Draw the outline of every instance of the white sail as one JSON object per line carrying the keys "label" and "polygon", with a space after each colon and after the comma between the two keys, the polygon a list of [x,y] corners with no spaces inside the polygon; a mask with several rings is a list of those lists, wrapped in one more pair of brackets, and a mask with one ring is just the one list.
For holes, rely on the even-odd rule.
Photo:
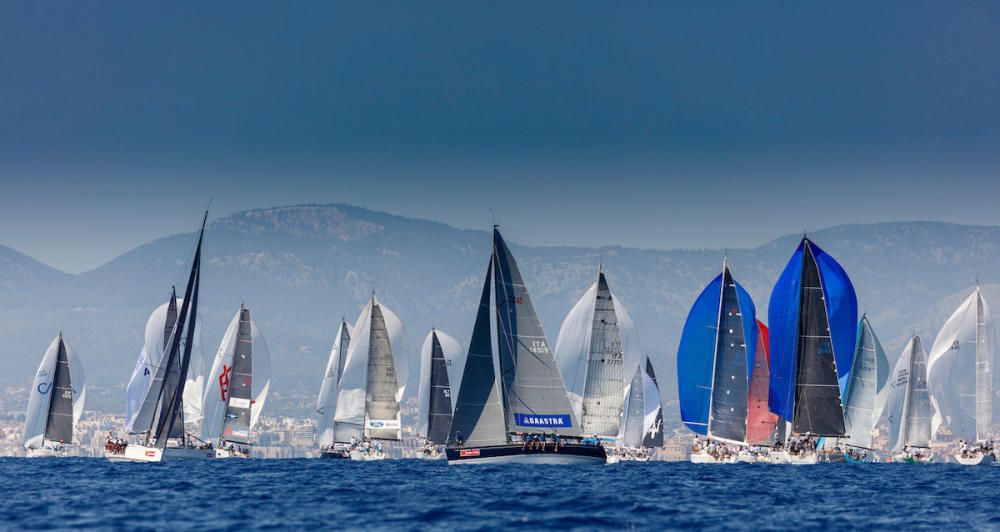
{"label": "white sail", "polygon": [[[573,307],[562,323],[555,347],[555,357],[559,371],[564,380],[573,410],[582,425],[583,432],[587,434],[615,435],[620,429],[620,423],[624,410],[624,403],[616,404],[612,410],[617,411],[614,421],[596,419],[603,416],[584,416],[584,407],[588,378],[589,370],[592,365],[592,354],[604,355],[605,348],[594,345],[594,329],[600,330],[599,324],[594,324],[598,296],[603,274],[599,274],[599,279],[593,283]],[[610,296],[610,301],[603,303],[602,308],[611,306],[615,317],[617,339],[602,339],[601,343],[619,344],[622,355],[621,377],[618,386],[620,390],[628,390],[629,376],[634,375],[643,357],[641,351],[637,331],[623,304],[605,284],[604,288]],[[626,391],[614,395],[623,398],[627,395]]]}
{"label": "white sail", "polygon": [[[126,390],[126,402],[125,415],[127,431],[131,432],[136,417],[148,391],[156,368],[161,361],[164,351],[164,333],[169,303],[167,302],[154,309],[147,320],[144,335],[144,343]],[[203,417],[204,371],[204,358],[202,349],[200,319],[198,319],[194,336],[195,340],[183,396],[184,418],[186,423],[200,423]],[[182,298],[177,298],[177,309],[183,305]]]}
{"label": "white sail", "polygon": [[990,345],[992,326],[989,309],[978,288],[963,302],[947,321],[936,338],[929,356],[928,367],[928,382],[935,411],[932,424],[932,434],[936,434],[941,425],[946,425],[957,440],[975,441],[986,439],[991,416],[990,370],[992,363]]}
{"label": "white sail", "polygon": [[25,448],[32,447],[37,448],[42,445],[46,429],[53,389],[53,380],[56,369],[60,340],[62,340],[68,360],[72,386],[72,430],[75,438],[77,424],[82,414],[85,403],[86,388],[85,375],[82,365],[72,347],[59,335],[50,344],[43,356],[30,390],[26,416],[24,434],[22,440]]}
{"label": "white sail", "polygon": [[317,422],[318,442],[321,447],[327,447],[334,443],[334,419],[338,390],[338,384],[346,361],[346,357],[350,344],[350,332],[346,323],[342,320],[329,355],[328,362],[317,401]]}
{"label": "white sail", "polygon": [[452,411],[460,388],[460,383],[465,364],[467,353],[460,343],[448,334],[436,329],[429,332],[422,345],[420,357],[420,371],[418,393],[418,417],[417,434],[427,437],[428,431],[428,425],[431,385],[432,339],[436,333],[446,364],[452,404]]}
{"label": "white sail", "polygon": [[891,452],[896,453],[901,451],[906,447],[929,447],[931,435],[931,417],[932,411],[927,389],[926,372],[926,357],[919,337],[913,336],[904,348],[888,381],[884,410],[889,428],[889,444]]}
{"label": "white sail", "polygon": [[[202,424],[202,440],[215,443],[222,435],[227,403],[226,394],[229,389],[242,307],[233,318],[222,339],[207,380],[208,384],[201,402],[204,406],[204,420]],[[251,317],[252,361],[251,390],[253,398],[250,407],[251,412],[250,427],[251,431],[256,424],[269,392],[271,374],[269,350],[265,340],[254,320]]]}
{"label": "white sail", "polygon": [[659,416],[661,408],[659,389],[653,379],[646,371],[642,371],[644,392],[643,395],[643,429],[642,433],[644,436],[650,433]]}
{"label": "white sail", "polygon": [[[378,306],[385,325],[386,333],[392,356],[397,387],[395,398],[397,405],[402,399],[408,374],[407,342],[404,329],[401,322],[395,314],[373,297],[363,310],[351,332],[351,341],[344,370],[339,385],[334,421],[335,425],[334,436],[335,441],[346,442],[353,438],[361,439],[372,430],[395,431],[398,437],[401,428],[398,413],[395,420],[377,419],[370,419],[368,409],[369,361],[373,351],[371,342],[373,327],[374,308]],[[371,426],[377,423],[379,427]]]}

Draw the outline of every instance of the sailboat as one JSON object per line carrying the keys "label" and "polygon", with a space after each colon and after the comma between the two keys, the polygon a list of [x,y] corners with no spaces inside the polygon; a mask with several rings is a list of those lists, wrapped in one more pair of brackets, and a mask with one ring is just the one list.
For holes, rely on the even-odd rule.
{"label": "sailboat", "polygon": [[382,448],[382,441],[399,441],[401,437],[400,405],[408,376],[407,339],[401,321],[389,308],[381,304],[374,295],[365,307],[352,331],[344,369],[340,379],[334,419],[334,442],[351,445],[350,458],[354,460],[382,460],[386,455]]}
{"label": "sailboat", "polygon": [[73,443],[76,426],[83,411],[86,392],[85,375],[81,364],[74,351],[60,333],[50,344],[43,356],[31,388],[27,407],[23,443],[28,458],[66,456],[70,453],[68,446]]}
{"label": "sailboat", "polygon": [[418,421],[417,434],[424,437],[425,444],[417,453],[417,458],[434,459],[443,459],[454,410],[453,398],[457,396],[462,371],[467,353],[454,338],[435,328],[427,335],[421,349],[419,386],[418,391]]}
{"label": "sailboat", "polygon": [[143,462],[158,462],[168,458],[206,459],[214,457],[215,451],[209,446],[196,446],[184,429],[184,413],[182,403],[191,364],[197,314],[202,246],[207,215],[207,210],[203,218],[183,300],[164,347],[164,351],[155,364],[150,367],[150,381],[136,410],[130,421],[130,432],[138,441],[125,445],[121,452],[116,451],[106,455],[110,459]]}
{"label": "sailboat", "polygon": [[758,329],[755,307],[748,293],[734,280],[728,265],[728,261],[724,259],[722,272],[709,283],[696,300],[690,311],[684,327],[677,355],[680,410],[683,424],[696,434],[706,436],[706,442],[697,443],[691,454],[691,461],[695,463],[735,463],[740,448],[748,445],[750,384],[756,353]]}
{"label": "sailboat", "polygon": [[318,440],[321,458],[350,458],[350,450],[348,446],[335,444],[334,432],[338,387],[345,365],[351,337],[350,330],[346,320],[342,319],[329,356],[316,407]]}
{"label": "sailboat", "polygon": [[257,422],[269,392],[271,371],[269,350],[266,342],[248,308],[242,304],[226,331],[216,355],[209,377],[203,404],[205,413],[202,428],[202,440],[216,447],[216,458],[237,457],[248,457],[252,431]]}
{"label": "sailboat", "polygon": [[931,425],[933,412],[928,386],[927,376],[928,362],[919,337],[914,334],[906,345],[895,366],[887,388],[885,407],[885,412],[888,424],[890,452],[894,462],[917,463],[930,462],[933,458],[931,453],[920,449],[929,449],[932,435]]}
{"label": "sailboat", "polygon": [[637,375],[643,356],[640,349],[636,328],[621,302],[610,290],[604,270],[600,267],[596,280],[582,296],[563,321],[555,347],[555,357],[560,373],[564,377],[572,408],[579,421],[582,434],[613,442],[620,434],[629,379]]}
{"label": "sailboat", "polygon": [[[126,389],[125,408],[126,431],[131,432],[135,419],[148,391],[157,367],[170,341],[170,337],[177,320],[178,307],[184,303],[176,296],[176,290],[172,288],[168,301],[162,304],[153,311],[147,320],[144,332],[145,341]],[[194,344],[182,400],[184,424],[192,430],[199,430],[203,415],[204,378],[202,365],[201,334],[201,324],[196,322]]]}
{"label": "sailboat", "polygon": [[963,302],[942,327],[931,349],[928,364],[928,381],[935,410],[932,427],[932,435],[944,424],[956,438],[966,443],[954,460],[963,465],[989,464],[995,461],[990,431],[992,420],[992,357],[990,341],[993,330],[989,309],[977,285],[974,292]]}
{"label": "sailboat", "polygon": [[790,423],[784,456],[790,464],[816,464],[815,437],[841,438],[847,434],[843,398],[846,394],[853,362],[857,330],[857,299],[852,283],[840,264],[809,239],[804,237],[779,278],[771,294],[769,309],[771,376],[769,394],[769,409]]}
{"label": "sailboat", "polygon": [[446,453],[449,464],[504,463],[510,462],[562,464],[575,463],[606,463],[606,450],[596,442],[580,443],[581,432],[560,373],[518,267],[498,229],[494,226],[491,258],[488,266],[457,399]]}
{"label": "sailboat", "polygon": [[[889,370],[888,362],[883,348],[872,327],[867,315],[863,315],[857,329],[857,339],[853,364],[850,376],[845,405],[845,437],[834,440],[833,448],[827,450],[828,461],[847,461],[851,462],[866,461],[871,455],[873,433],[885,403]],[[846,453],[838,453],[840,445],[848,447]]]}
{"label": "sailboat", "polygon": [[[748,396],[747,421],[747,442],[749,446],[766,447],[772,447],[776,440],[776,425],[779,418],[768,409],[768,393],[770,374],[769,345],[769,330],[760,320],[756,320],[757,333]],[[757,460],[757,453],[741,452],[737,460],[753,462]]]}
{"label": "sailboat", "polygon": [[628,388],[624,406],[625,414],[618,440],[620,445],[614,449],[613,456],[609,456],[609,462],[626,461],[635,461],[644,462],[650,459],[649,449],[663,447],[663,424],[661,396],[651,361],[644,356],[644,363],[637,368]]}

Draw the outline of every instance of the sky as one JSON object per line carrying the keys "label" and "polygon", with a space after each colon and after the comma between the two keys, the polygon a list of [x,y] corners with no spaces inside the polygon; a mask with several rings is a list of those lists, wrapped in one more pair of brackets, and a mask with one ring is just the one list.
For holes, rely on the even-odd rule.
{"label": "sky", "polygon": [[303,203],[347,203],[468,228],[487,228],[492,208],[511,240],[530,245],[624,245],[648,248],[751,248],[781,235],[846,223],[921,220],[1000,225],[1000,98],[1000,4],[993,2],[544,2],[143,2],[0,2],[0,242],[66,272],[86,271],[154,238],[193,229],[211,197],[213,217],[244,209]]}

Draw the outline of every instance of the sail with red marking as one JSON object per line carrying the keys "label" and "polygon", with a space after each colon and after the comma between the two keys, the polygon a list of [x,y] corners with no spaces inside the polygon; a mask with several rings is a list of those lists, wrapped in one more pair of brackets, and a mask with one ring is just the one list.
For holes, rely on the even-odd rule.
{"label": "sail with red marking", "polygon": [[748,402],[747,442],[752,445],[770,445],[774,443],[775,426],[779,417],[768,410],[768,391],[770,375],[769,344],[769,332],[767,326],[758,320],[756,321],[758,332],[755,351],[754,364],[751,374]]}

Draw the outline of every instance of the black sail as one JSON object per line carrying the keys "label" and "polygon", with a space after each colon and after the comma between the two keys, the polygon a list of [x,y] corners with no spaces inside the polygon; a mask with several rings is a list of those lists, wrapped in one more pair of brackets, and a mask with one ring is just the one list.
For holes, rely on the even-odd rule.
{"label": "black sail", "polygon": [[799,318],[799,340],[797,366],[795,409],[793,420],[793,432],[799,434],[809,433],[816,436],[840,437],[845,435],[845,422],[829,324],[820,275],[811,246],[806,240],[803,256],[800,311]]}
{"label": "black sail", "polygon": [[655,401],[660,403],[660,407],[657,411],[656,419],[652,426],[643,437],[643,446],[653,448],[662,447],[664,443],[663,426],[663,411],[659,393],[659,386],[651,362],[647,357],[645,371],[653,383],[657,394],[655,397],[644,397],[645,401]]}
{"label": "black sail", "polygon": [[68,443],[72,442],[73,432],[73,395],[68,356],[64,342],[60,336],[52,386],[52,393],[45,430],[45,440]]}
{"label": "black sail", "polygon": [[455,444],[460,436],[467,446],[479,446],[507,444],[507,436],[504,414],[498,391],[491,334],[491,290],[493,282],[492,263],[487,269],[483,288],[473,332],[471,338],[465,367],[462,376],[460,389],[456,400],[451,430],[449,432],[449,444]]}
{"label": "black sail", "polygon": [[253,352],[252,323],[249,309],[241,306],[237,335],[233,357],[230,381],[228,388],[227,399],[222,434],[224,440],[242,444],[248,444],[250,439],[251,409],[253,399],[252,392],[252,356]]}
{"label": "black sail", "polygon": [[724,267],[718,332],[717,337],[713,387],[712,391],[709,434],[714,437],[737,442],[746,442],[748,394],[747,355],[743,327],[743,321],[735,283],[728,268]]}
{"label": "black sail", "polygon": [[429,411],[427,439],[431,442],[441,444],[446,443],[452,422],[452,406],[451,393],[447,369],[447,364],[436,331],[432,336]]}

